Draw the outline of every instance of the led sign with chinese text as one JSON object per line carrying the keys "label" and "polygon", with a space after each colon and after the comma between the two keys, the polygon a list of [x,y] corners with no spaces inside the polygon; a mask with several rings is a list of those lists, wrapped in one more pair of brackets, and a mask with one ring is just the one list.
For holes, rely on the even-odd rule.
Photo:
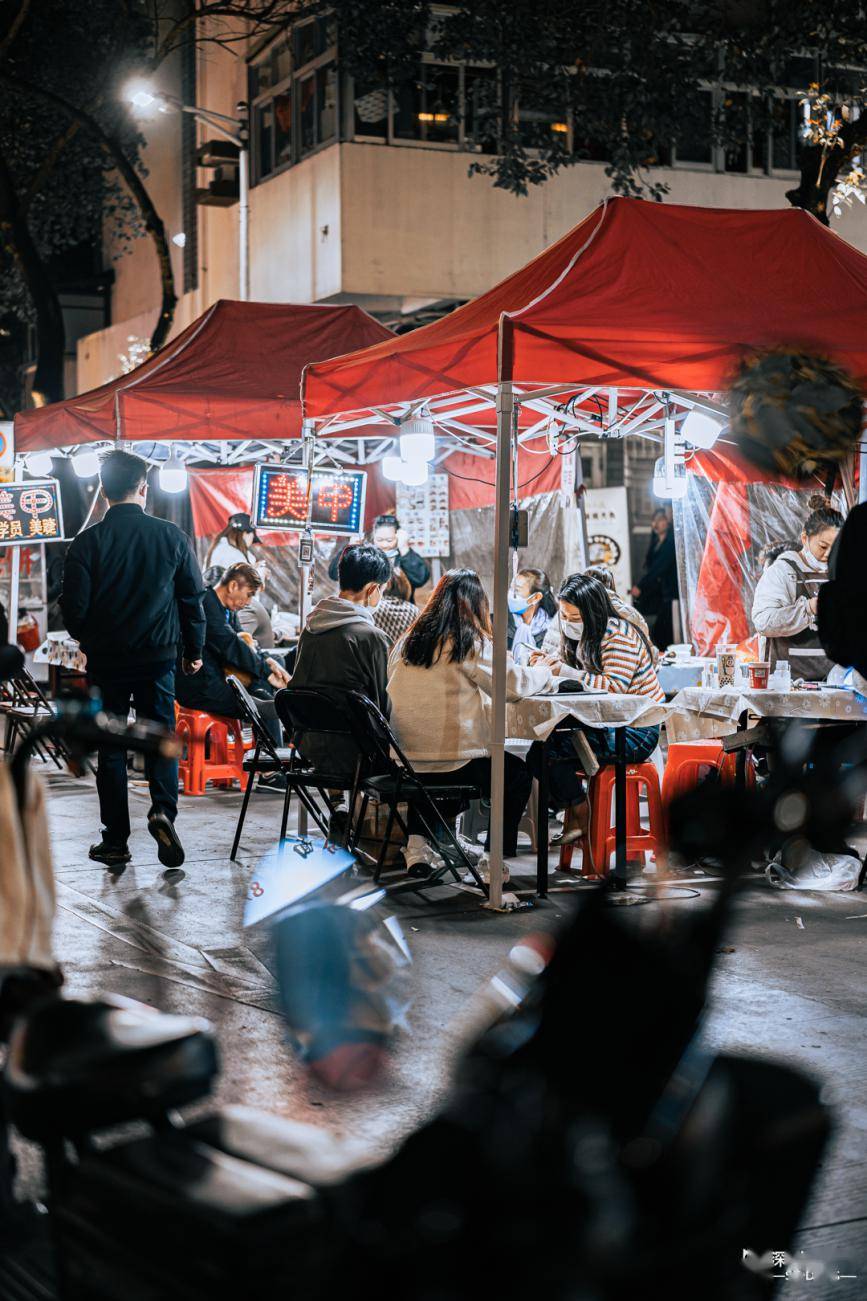
{"label": "led sign with chinese text", "polygon": [[0,483],[0,546],[64,540],[59,486],[56,480]]}
{"label": "led sign with chinese text", "polygon": [[[310,527],[316,534],[353,535],[363,532],[366,473],[362,471],[345,472],[328,470],[313,470],[310,507]],[[273,465],[261,465],[256,468],[252,514],[255,527],[288,530],[303,528],[307,520],[308,498],[308,476],[305,470]]]}

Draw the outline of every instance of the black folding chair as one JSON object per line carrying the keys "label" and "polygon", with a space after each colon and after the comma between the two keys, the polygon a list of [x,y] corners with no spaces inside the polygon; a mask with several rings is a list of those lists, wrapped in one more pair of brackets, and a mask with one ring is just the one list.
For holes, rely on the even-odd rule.
{"label": "black folding chair", "polygon": [[[9,683],[9,696],[2,704],[2,711],[5,715],[6,721],[4,748],[8,755],[12,752],[20,739],[30,734],[36,727],[52,718],[55,710],[37,682],[27,670],[21,670]],[[50,759],[60,770],[69,753],[61,741],[55,740],[37,745],[37,752],[43,760]]]}
{"label": "black folding chair", "polygon": [[[311,792],[316,791],[323,803],[313,815],[319,827],[335,812],[334,804],[328,794],[331,790],[349,794],[349,812],[343,838],[345,847],[353,848],[353,814],[365,765],[365,759],[355,742],[354,734],[345,710],[345,692],[332,688],[295,687],[291,684],[276,694],[275,707],[293,750],[293,761],[286,773],[287,781],[304,803],[305,795],[309,807],[316,804]],[[304,738],[326,738],[329,744],[338,741],[351,748],[351,772],[346,768],[325,771],[303,757]],[[323,834],[329,835],[327,827]]]}
{"label": "black folding chair", "polygon": [[[479,787],[462,783],[426,786],[407,760],[382,712],[364,694],[339,688],[289,688],[278,693],[275,702],[279,716],[293,731],[293,743],[303,746],[305,733],[352,741],[356,755],[355,774],[351,786],[345,779],[341,789],[350,791],[349,818],[346,847],[355,853],[369,802],[385,804],[390,810],[380,855],[374,866],[374,881],[379,881],[395,821],[407,836],[409,830],[398,809],[400,803],[412,804],[428,836],[443,852],[444,866],[422,877],[388,885],[389,892],[419,891],[437,884],[447,873],[461,881],[461,868],[469,873],[486,896],[488,891],[472,859],[464,852],[438,803],[467,805],[481,794]],[[358,814],[352,817],[359,797],[360,803]]]}

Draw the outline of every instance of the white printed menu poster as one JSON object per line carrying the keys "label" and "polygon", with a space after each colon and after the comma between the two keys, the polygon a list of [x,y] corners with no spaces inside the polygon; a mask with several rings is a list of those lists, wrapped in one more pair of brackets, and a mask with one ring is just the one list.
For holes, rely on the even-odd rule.
{"label": "white printed menu poster", "polygon": [[587,489],[584,499],[588,545],[588,564],[602,564],[610,568],[614,575],[616,590],[623,598],[628,598],[632,583],[630,545],[630,534],[626,486]]}
{"label": "white printed menu poster", "polygon": [[432,474],[424,485],[416,487],[397,483],[396,488],[396,513],[401,525],[408,533],[411,547],[424,557],[446,557],[450,551],[449,506],[448,476],[444,474]]}

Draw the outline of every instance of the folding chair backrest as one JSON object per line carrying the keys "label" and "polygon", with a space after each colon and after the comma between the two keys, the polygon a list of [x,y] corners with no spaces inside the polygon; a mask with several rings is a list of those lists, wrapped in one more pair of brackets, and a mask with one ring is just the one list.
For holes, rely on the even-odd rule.
{"label": "folding chair backrest", "polygon": [[302,742],[305,737],[341,738],[355,749],[363,762],[371,757],[370,747],[358,743],[357,729],[354,725],[349,697],[354,694],[341,688],[323,687],[295,687],[291,685],[278,691],[275,700],[276,711],[285,728],[289,730],[295,743]]}
{"label": "folding chair backrest", "polygon": [[356,744],[382,765],[393,771],[399,769],[409,775],[414,775],[411,765],[401,750],[396,737],[387,719],[377,705],[362,693],[349,689],[346,693],[350,706],[352,726]]}
{"label": "folding chair backrest", "polygon": [[239,708],[241,720],[251,727],[258,747],[266,752],[271,759],[277,760],[277,755],[273,740],[265,725],[257,702],[235,675],[228,675],[226,680],[234,694]]}

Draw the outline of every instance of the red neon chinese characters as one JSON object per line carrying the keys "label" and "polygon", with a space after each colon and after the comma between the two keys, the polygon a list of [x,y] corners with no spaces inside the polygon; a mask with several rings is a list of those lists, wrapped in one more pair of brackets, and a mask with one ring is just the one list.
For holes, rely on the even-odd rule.
{"label": "red neon chinese characters", "polygon": [[335,483],[325,485],[318,490],[317,497],[318,506],[330,511],[330,523],[338,523],[341,511],[352,505],[354,495],[352,487],[349,483]]}
{"label": "red neon chinese characters", "polygon": [[282,475],[271,477],[268,481],[266,510],[268,519],[284,516],[299,520],[305,520],[307,503],[306,486],[295,476]]}

